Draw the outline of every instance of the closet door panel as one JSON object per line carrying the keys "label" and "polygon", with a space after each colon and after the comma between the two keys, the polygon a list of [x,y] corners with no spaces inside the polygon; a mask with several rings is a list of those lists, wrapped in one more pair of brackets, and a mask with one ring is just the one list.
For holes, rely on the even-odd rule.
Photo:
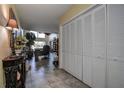
{"label": "closet door panel", "polygon": [[76,26],[77,22],[76,24],[76,19],[72,21],[74,21],[74,27],[73,32],[74,30],[73,36],[74,40],[73,38],[74,42],[73,40],[74,51],[73,49],[75,55],[76,53],[77,55],[77,24]]}
{"label": "closet door panel", "polygon": [[108,31],[109,29],[108,34],[108,55],[110,59],[117,58],[121,61],[122,59],[124,62],[124,42],[123,44],[124,40],[124,14],[123,9],[124,11],[124,5],[108,5],[108,21],[109,19],[108,23],[109,25],[108,29],[109,27]]}
{"label": "closet door panel", "polygon": [[108,87],[123,87],[124,89],[124,11],[123,13],[124,9],[124,5],[108,5],[107,10],[108,8],[108,16],[107,14],[108,18],[108,44],[107,42],[108,48],[107,46],[108,53],[107,51],[108,57],[108,68],[107,72],[108,71],[107,75],[108,81]]}
{"label": "closet door panel", "polygon": [[67,52],[67,42],[68,44],[67,39],[67,31],[68,29],[66,24],[65,27],[65,52]]}
{"label": "closet door panel", "polygon": [[63,64],[63,69],[65,69],[65,55],[66,54],[62,53],[62,60],[63,61],[62,64],[63,62],[62,66]]}
{"label": "closet door panel", "polygon": [[67,68],[68,72],[70,72],[69,68],[70,70],[70,62],[69,58],[70,54],[68,52],[67,55]]}
{"label": "closet door panel", "polygon": [[82,56],[78,55],[77,54],[77,58],[76,69],[76,75],[79,80],[82,80],[82,75],[83,71],[82,73],[83,69]]}
{"label": "closet door panel", "polygon": [[62,37],[62,52],[66,51],[65,50],[65,26],[63,26]]}
{"label": "closet door panel", "polygon": [[74,46],[75,43],[74,40],[75,42],[74,38],[75,40],[74,36],[75,24],[74,22],[71,22],[71,53],[74,54]]}
{"label": "closet door panel", "polygon": [[106,80],[106,33],[105,20],[106,22],[105,14],[106,16],[105,10],[105,8],[106,10],[105,5],[103,5],[99,7],[94,10],[93,13],[92,18],[93,16],[93,35],[92,33],[93,37],[93,53],[92,51],[93,59],[92,69],[93,73],[92,71],[93,75],[92,73],[93,77],[92,75],[93,78],[92,81],[93,79],[92,83],[93,81],[93,87],[106,87],[106,82],[105,84]]}
{"label": "closet door panel", "polygon": [[84,15],[83,20],[83,25],[84,25],[82,29],[83,33],[83,55],[86,56],[92,56],[92,18],[91,13]]}
{"label": "closet door panel", "polygon": [[69,28],[69,43],[68,41],[69,47],[69,53],[71,53],[71,40],[72,38],[71,33],[72,33],[71,29],[71,25],[72,24],[68,23],[69,27],[68,30]]}
{"label": "closet door panel", "polygon": [[111,60],[110,62],[109,60],[108,71],[108,87],[113,88],[124,88],[124,62]]}
{"label": "closet door panel", "polygon": [[83,50],[82,45],[83,35],[82,30],[83,26],[82,21],[82,17],[78,17],[80,18],[77,18],[76,22],[76,26],[77,38],[77,48],[76,46],[77,49],[76,50],[78,55],[82,55],[82,48]]}
{"label": "closet door panel", "polygon": [[99,7],[95,10],[93,12],[93,34],[92,32],[93,38],[93,56],[96,57],[106,58],[106,34],[105,19],[106,13],[105,12],[105,8],[106,7],[103,6]]}
{"label": "closet door panel", "polygon": [[92,67],[93,65],[92,70],[93,70],[92,74],[93,76],[92,77],[92,81],[93,87],[99,88],[97,87],[102,88],[107,87],[105,86],[106,84],[105,85],[106,79],[106,74],[105,76],[106,72],[105,74],[106,68],[105,59],[93,58],[93,61],[92,65],[93,63]]}
{"label": "closet door panel", "polygon": [[83,56],[83,82],[92,87],[92,58],[87,56]]}
{"label": "closet door panel", "polygon": [[67,23],[66,34],[66,46],[67,50],[66,51],[68,54],[69,50],[69,25]]}
{"label": "closet door panel", "polygon": [[73,76],[74,70],[74,57],[71,53],[70,55],[70,60],[71,58],[70,65],[70,71]]}
{"label": "closet door panel", "polygon": [[65,61],[64,59],[65,63],[64,61],[65,68],[64,68],[67,72],[67,54],[65,52],[64,55]]}
{"label": "closet door panel", "polygon": [[75,59],[76,61],[75,57],[76,58],[74,54],[70,55],[72,56],[72,65],[71,63],[72,67],[71,70],[72,68],[72,75],[75,76],[76,69],[75,68]]}
{"label": "closet door panel", "polygon": [[69,58],[68,63],[68,69],[69,73],[72,73],[72,69],[71,68],[72,64],[71,59],[72,61],[71,56],[71,54],[69,52],[68,60]]}
{"label": "closet door panel", "polygon": [[92,58],[92,12],[90,12],[86,14],[82,17],[83,22],[82,20],[83,24],[82,22],[83,26],[82,30],[83,32],[83,41],[82,39],[83,43],[83,82],[92,87],[92,61],[93,63]]}

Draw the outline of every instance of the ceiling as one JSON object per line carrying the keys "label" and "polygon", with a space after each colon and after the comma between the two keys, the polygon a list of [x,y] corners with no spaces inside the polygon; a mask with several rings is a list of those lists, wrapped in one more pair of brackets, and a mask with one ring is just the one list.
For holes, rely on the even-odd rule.
{"label": "ceiling", "polygon": [[17,4],[15,5],[17,12],[18,16],[22,27],[23,27],[23,29],[29,30],[40,31],[53,32],[57,32],[59,27],[59,20],[60,16],[62,16],[71,6],[71,4]]}

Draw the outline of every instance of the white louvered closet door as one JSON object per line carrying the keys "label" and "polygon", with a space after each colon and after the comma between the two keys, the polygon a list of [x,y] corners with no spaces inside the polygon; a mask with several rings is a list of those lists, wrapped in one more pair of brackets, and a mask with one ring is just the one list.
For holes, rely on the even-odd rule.
{"label": "white louvered closet door", "polygon": [[66,23],[65,28],[65,70],[68,71],[68,54],[67,50],[68,52],[67,47],[67,42],[68,44],[67,40],[68,36],[67,38],[68,25]]}
{"label": "white louvered closet door", "polygon": [[65,50],[65,24],[62,29],[62,66],[65,70],[65,52],[64,54]]}
{"label": "white louvered closet door", "polygon": [[76,44],[75,46],[76,42],[76,24],[75,20],[72,20],[72,55],[71,53],[72,59],[72,75],[76,76],[76,64],[77,60],[76,53]]}
{"label": "white louvered closet door", "polygon": [[82,39],[83,43],[83,82],[92,87],[92,12],[85,14],[82,18],[83,26],[82,30],[83,36],[83,41]]}
{"label": "white louvered closet door", "polygon": [[91,86],[99,88],[98,87],[104,88],[105,86],[106,88],[106,7],[107,6],[103,5],[99,7],[94,10],[93,11],[92,18],[93,16],[93,31],[92,35],[93,43],[93,50],[92,54],[93,58],[92,69],[92,83],[93,85]]}
{"label": "white louvered closet door", "polygon": [[74,74],[75,69],[74,66],[74,61],[75,63],[74,59],[75,61],[74,52],[74,25],[75,25],[73,21],[72,20],[69,24],[70,28],[70,45],[71,43],[70,48],[70,72],[73,76]]}
{"label": "white louvered closet door", "polygon": [[65,46],[65,33],[64,35],[65,30],[65,26],[63,26],[62,31],[62,52],[64,52]]}
{"label": "white louvered closet door", "polygon": [[67,54],[68,60],[68,72],[71,73],[70,68],[71,68],[71,64],[70,51],[70,44],[69,46],[70,42],[70,23],[66,24],[68,25],[68,30],[67,35],[68,33],[67,38],[68,36],[67,40],[68,38],[67,42],[68,42],[67,46],[68,52],[67,50],[68,56]]}
{"label": "white louvered closet door", "polygon": [[81,55],[83,55],[82,50],[83,52],[83,47],[82,49],[83,46],[82,45],[83,41],[82,43],[83,37],[82,29],[83,27],[82,16],[80,16],[80,17],[76,19],[76,31],[77,35],[76,33],[77,37],[77,44],[76,42],[77,46],[76,49],[77,55],[83,56]]}
{"label": "white louvered closet door", "polygon": [[70,66],[69,55],[69,24],[67,24],[67,30],[66,35],[67,39],[66,37],[67,45],[67,52],[66,50],[67,56],[67,71],[70,72],[69,70]]}
{"label": "white louvered closet door", "polygon": [[76,77],[81,80],[82,80],[82,73],[83,65],[82,56],[83,58],[82,53],[82,39],[83,41],[82,36],[82,17],[78,17],[75,21],[75,27],[76,35],[75,33],[76,37],[76,44],[77,46],[75,47],[76,49],[75,48],[76,52],[75,56],[76,54],[75,58],[76,56],[75,61],[75,72],[76,70],[75,74],[76,72]]}
{"label": "white louvered closet door", "polygon": [[108,5],[107,10],[108,10],[107,14],[108,13],[108,41],[108,50],[107,48],[108,52],[108,68],[107,72],[108,78],[107,76],[108,80],[108,87],[113,87],[117,88],[117,87],[121,88],[122,86],[124,89],[124,5]]}

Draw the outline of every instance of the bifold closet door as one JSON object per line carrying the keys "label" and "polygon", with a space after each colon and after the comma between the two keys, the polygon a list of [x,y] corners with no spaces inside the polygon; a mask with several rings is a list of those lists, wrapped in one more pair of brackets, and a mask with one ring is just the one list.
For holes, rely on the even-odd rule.
{"label": "bifold closet door", "polygon": [[108,10],[107,14],[108,13],[108,41],[108,50],[107,48],[108,52],[108,74],[107,72],[108,78],[107,76],[108,80],[108,87],[113,87],[118,88],[116,87],[120,88],[123,87],[124,89],[124,6],[123,4],[121,5],[108,5],[107,10]]}
{"label": "bifold closet door", "polygon": [[74,46],[75,42],[75,39],[74,41],[75,37],[75,23],[73,19],[70,23],[71,37],[71,49],[70,53],[71,61],[71,67],[70,65],[71,69],[70,67],[71,71],[71,73],[74,77],[75,75],[75,44]]}
{"label": "bifold closet door", "polygon": [[77,34],[77,39],[76,43],[77,45],[76,49],[77,55],[81,55],[79,56],[83,55],[82,50],[83,52],[83,47],[82,49],[83,46],[82,45],[83,41],[82,43],[83,37],[82,29],[83,27],[82,16],[80,16],[80,17],[76,19],[76,34],[77,32],[76,36]]}
{"label": "bifold closet door", "polygon": [[64,31],[65,39],[65,51],[63,52],[67,52],[67,42],[68,44],[67,39],[67,28],[68,30],[67,25],[66,23],[65,28],[65,33]]}
{"label": "bifold closet door", "polygon": [[83,41],[82,36],[83,38],[82,33],[82,26],[83,28],[82,23],[82,17],[81,16],[79,17],[75,20],[76,24],[75,29],[76,27],[76,46],[77,44],[76,49],[76,61],[75,59],[76,63],[75,65],[76,73],[76,77],[81,80],[82,80],[82,76],[83,72],[82,69],[83,71],[83,63],[82,56],[83,58],[82,53],[82,39]]}
{"label": "bifold closet door", "polygon": [[65,50],[65,26],[63,26],[62,31],[62,52],[66,51]]}
{"label": "bifold closet door", "polygon": [[105,6],[100,6],[98,7],[92,11],[83,16],[83,21],[84,19],[83,25],[84,23],[83,36],[83,82],[87,84],[92,87],[105,87],[106,71],[106,42],[105,35],[106,37],[105,26]]}
{"label": "bifold closet door", "polygon": [[68,34],[67,32],[68,36],[68,72],[71,73],[71,56],[70,52],[71,44],[70,46],[71,42],[71,27],[69,22],[68,25]]}
{"label": "bifold closet door", "polygon": [[65,70],[68,71],[68,66],[69,64],[68,59],[69,61],[68,56],[69,56],[68,53],[68,24],[66,24],[65,27],[65,53],[64,51],[65,55]]}
{"label": "bifold closet door", "polygon": [[92,35],[93,41],[93,49],[92,54],[93,58],[92,69],[92,83],[93,85],[91,86],[96,87],[102,87],[100,88],[106,87],[106,6],[104,5],[100,6],[98,8],[94,9],[92,15],[93,19],[92,23],[93,21],[93,31]]}
{"label": "bifold closet door", "polygon": [[68,23],[69,27],[69,70],[72,75],[73,71],[73,68],[74,70],[73,65],[73,60],[74,62],[72,55],[72,49],[73,41],[72,43],[73,39],[73,23],[71,22]]}
{"label": "bifold closet door", "polygon": [[62,31],[62,66],[64,70],[65,68],[65,57],[64,53],[65,51],[65,26],[64,24]]}
{"label": "bifold closet door", "polygon": [[69,53],[69,24],[66,24],[66,49],[67,47],[66,52]]}
{"label": "bifold closet door", "polygon": [[92,13],[90,13],[92,12],[88,13],[82,17],[82,26],[83,26],[82,30],[83,40],[82,39],[83,43],[83,57],[82,55],[83,59],[83,82],[92,87]]}
{"label": "bifold closet door", "polygon": [[71,33],[72,31],[71,35],[72,39],[71,37],[71,49],[72,47],[71,51],[72,49],[71,54],[73,54],[75,53],[74,49],[75,51],[75,44],[74,46],[75,42],[75,39],[74,41],[75,37],[75,22],[73,20],[71,23]]}

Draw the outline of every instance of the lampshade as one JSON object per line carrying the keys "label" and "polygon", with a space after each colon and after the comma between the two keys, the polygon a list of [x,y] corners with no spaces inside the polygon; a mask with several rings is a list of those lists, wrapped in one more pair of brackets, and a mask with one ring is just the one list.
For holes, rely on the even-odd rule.
{"label": "lampshade", "polygon": [[17,21],[14,19],[9,19],[8,23],[8,27],[17,28]]}

